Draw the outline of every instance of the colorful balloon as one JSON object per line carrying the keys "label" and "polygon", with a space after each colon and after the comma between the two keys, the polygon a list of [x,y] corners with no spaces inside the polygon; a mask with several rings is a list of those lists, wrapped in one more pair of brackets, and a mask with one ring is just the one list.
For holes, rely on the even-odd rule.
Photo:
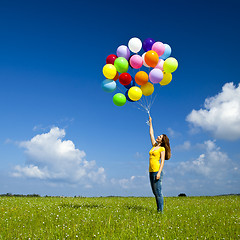
{"label": "colorful balloon", "polygon": [[142,93],[144,96],[148,96],[152,95],[154,91],[154,87],[153,84],[152,84],[149,82],[147,82],[147,83],[141,86]]}
{"label": "colorful balloon", "polygon": [[146,64],[145,60],[145,56],[146,52],[142,54],[143,64],[144,66],[149,68],[150,67]]}
{"label": "colorful balloon", "polygon": [[135,82],[133,78],[131,82],[131,83],[127,85],[125,85],[123,86],[127,89],[129,89],[133,86],[135,86]]}
{"label": "colorful balloon", "polygon": [[115,66],[117,71],[121,73],[126,72],[127,72],[128,68],[129,65],[127,60],[123,57],[119,57],[115,60],[114,65]]}
{"label": "colorful balloon", "polygon": [[172,80],[172,74],[170,73],[163,72],[163,78],[160,83],[160,85],[164,86],[169,84]]}
{"label": "colorful balloon", "polygon": [[[162,86],[169,84],[172,80],[172,74],[178,67],[178,61],[174,58],[170,56],[172,51],[170,46],[159,41],[157,42],[151,38],[146,38],[143,42],[138,38],[134,37],[129,40],[128,45],[122,45],[117,48],[116,54],[111,54],[107,56],[105,65],[102,70],[104,75],[107,79],[104,80],[101,85],[102,89],[106,92],[112,92],[116,90],[117,85],[117,81],[119,78],[119,83],[124,86],[126,93],[118,93],[113,96],[113,103],[118,106],[123,106],[127,101],[132,102],[138,101],[143,95],[147,97],[153,94],[155,88],[154,84],[158,83]],[[150,69],[147,72],[143,71],[138,71],[133,78],[128,72],[129,66],[134,69],[141,69],[142,65]],[[145,104],[143,100],[140,105],[149,113],[148,100]],[[145,52],[139,56],[139,53],[142,47]]]}
{"label": "colorful balloon", "polygon": [[152,50],[148,51],[145,55],[145,61],[147,65],[153,68],[158,64],[159,58],[158,54],[154,51]]}
{"label": "colorful balloon", "polygon": [[164,61],[163,59],[159,59],[158,64],[154,67],[157,68],[163,71],[163,67]]}
{"label": "colorful balloon", "polygon": [[146,38],[148,39],[145,39],[142,46],[145,52],[146,52],[152,49],[152,46],[155,42],[155,40],[151,38]]}
{"label": "colorful balloon", "polygon": [[166,59],[171,55],[171,48],[168,44],[164,44],[165,48],[165,50],[162,56],[160,56],[160,58],[165,60]]}
{"label": "colorful balloon", "polygon": [[135,80],[138,85],[142,85],[148,82],[148,75],[147,73],[143,71],[138,71],[140,72],[137,72],[135,76]]}
{"label": "colorful balloon", "polygon": [[114,95],[113,98],[113,103],[117,106],[122,106],[126,103],[126,99],[125,95],[121,93],[118,93]]}
{"label": "colorful balloon", "polygon": [[117,71],[115,66],[111,64],[106,64],[103,68],[103,75],[108,79],[113,79],[116,75]]}
{"label": "colorful balloon", "polygon": [[105,79],[102,83],[102,85],[101,85],[103,90],[106,92],[112,92],[116,90],[117,86],[115,81],[109,79]]}
{"label": "colorful balloon", "polygon": [[134,101],[138,101],[142,96],[142,91],[139,87],[135,86],[131,87],[128,91],[128,95],[130,99]]}
{"label": "colorful balloon", "polygon": [[138,53],[141,49],[142,47],[142,43],[140,39],[135,37],[133,38],[131,38],[128,43],[128,46],[130,50],[134,53]]}
{"label": "colorful balloon", "polygon": [[128,73],[121,73],[119,77],[119,82],[123,85],[129,85],[131,82],[132,78],[130,74]]}
{"label": "colorful balloon", "polygon": [[159,83],[163,78],[163,73],[160,69],[154,68],[156,69],[151,70],[149,74],[149,78],[152,83]]}
{"label": "colorful balloon", "polygon": [[131,55],[130,62],[130,66],[135,69],[137,69],[141,68],[143,64],[143,60],[141,56],[139,55],[133,55],[132,57]]}
{"label": "colorful balloon", "polygon": [[171,57],[169,58],[167,58],[164,63],[163,65],[163,69],[166,73],[170,73],[174,72],[177,68],[178,66],[178,62],[175,58]]}
{"label": "colorful balloon", "polygon": [[162,56],[165,50],[165,47],[163,43],[161,42],[155,42],[152,46],[152,50],[156,52],[158,55],[158,56]]}
{"label": "colorful balloon", "polygon": [[130,56],[130,52],[127,46],[123,45],[122,45],[118,47],[117,50],[117,56],[119,57],[123,57],[128,60]]}
{"label": "colorful balloon", "polygon": [[117,56],[113,54],[109,55],[106,59],[106,64],[110,64],[114,65],[114,61],[116,60]]}
{"label": "colorful balloon", "polygon": [[128,89],[125,93],[126,100],[130,102],[135,102],[129,98],[128,93],[129,90]]}

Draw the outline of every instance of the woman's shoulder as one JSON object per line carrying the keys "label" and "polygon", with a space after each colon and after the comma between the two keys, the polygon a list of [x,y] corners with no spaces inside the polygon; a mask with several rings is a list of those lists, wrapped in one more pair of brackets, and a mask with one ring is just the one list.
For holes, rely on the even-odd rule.
{"label": "woman's shoulder", "polygon": [[160,149],[160,151],[165,151],[165,147],[161,146]]}

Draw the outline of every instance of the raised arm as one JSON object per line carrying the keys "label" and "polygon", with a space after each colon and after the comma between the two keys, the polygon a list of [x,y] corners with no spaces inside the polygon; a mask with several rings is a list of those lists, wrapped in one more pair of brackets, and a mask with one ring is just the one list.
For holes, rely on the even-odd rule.
{"label": "raised arm", "polygon": [[154,137],[154,133],[152,123],[152,119],[149,115],[149,124],[150,128],[149,129],[150,137],[152,145],[153,146],[154,146],[156,142]]}

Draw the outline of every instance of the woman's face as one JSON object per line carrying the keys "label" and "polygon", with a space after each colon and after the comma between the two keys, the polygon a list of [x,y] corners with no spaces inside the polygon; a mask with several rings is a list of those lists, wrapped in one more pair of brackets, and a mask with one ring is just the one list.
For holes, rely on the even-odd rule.
{"label": "woman's face", "polygon": [[163,135],[161,135],[157,137],[156,141],[157,143],[161,143],[163,138]]}

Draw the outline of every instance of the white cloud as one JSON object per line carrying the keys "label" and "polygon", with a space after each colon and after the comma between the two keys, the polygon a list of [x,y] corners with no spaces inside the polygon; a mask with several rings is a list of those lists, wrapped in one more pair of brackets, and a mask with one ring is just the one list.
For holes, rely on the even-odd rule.
{"label": "white cloud", "polygon": [[175,138],[179,136],[181,136],[181,134],[180,133],[176,131],[171,128],[169,128],[167,129],[170,137]]}
{"label": "white cloud", "polygon": [[173,149],[178,150],[189,150],[191,147],[191,142],[189,141],[184,141],[184,143],[180,145],[178,145]]}
{"label": "white cloud", "polygon": [[212,179],[219,180],[223,179],[227,176],[229,171],[233,171],[235,166],[234,166],[232,161],[228,156],[226,153],[222,152],[220,148],[216,146],[215,142],[210,140],[204,142],[203,146],[205,150],[204,153],[200,154],[198,158],[189,161],[181,162],[180,163],[177,169],[182,175],[186,174],[188,172],[192,172],[206,177]]}
{"label": "white cloud", "polygon": [[28,141],[19,142],[20,147],[25,149],[25,153],[27,157],[26,165],[24,166],[16,165],[11,176],[18,177],[22,177],[43,179],[51,181],[55,181],[76,184],[81,184],[89,187],[93,183],[101,183],[105,182],[106,175],[105,177],[104,167],[97,168],[95,161],[88,161],[85,159],[86,153],[76,148],[73,142],[69,140],[63,140],[66,134],[64,129],[60,129],[57,127],[53,127],[48,133],[37,135]]}
{"label": "white cloud", "polygon": [[188,195],[210,195],[230,193],[239,193],[239,174],[240,174],[238,161],[234,161],[230,158],[226,152],[222,151],[220,147],[216,145],[215,141],[208,140],[201,144],[197,144],[195,149],[202,150],[202,152],[195,157],[186,161],[182,161],[178,162],[171,160],[164,165],[164,169],[166,174],[163,180],[164,190],[166,192],[170,192],[175,194],[172,195],[177,195],[181,192],[184,192]]}
{"label": "white cloud", "polygon": [[207,98],[204,104],[204,108],[199,110],[194,110],[187,116],[186,120],[191,123],[196,127],[200,127],[205,130],[211,132],[215,138],[222,139],[231,140],[235,140],[240,138],[240,84],[236,88],[233,83],[226,83],[222,88],[222,92],[213,97]]}
{"label": "white cloud", "polygon": [[111,183],[114,185],[119,185],[121,188],[126,189],[133,189],[140,188],[140,189],[149,185],[148,179],[146,174],[145,176],[132,176],[129,178],[115,179],[111,179]]}
{"label": "white cloud", "polygon": [[15,166],[15,171],[17,171],[11,174],[15,177],[21,177],[23,175],[27,177],[34,178],[45,179],[49,177],[48,171],[46,171],[46,168],[45,168],[41,170],[38,167],[38,166],[31,165],[23,167],[21,167],[19,165]]}

